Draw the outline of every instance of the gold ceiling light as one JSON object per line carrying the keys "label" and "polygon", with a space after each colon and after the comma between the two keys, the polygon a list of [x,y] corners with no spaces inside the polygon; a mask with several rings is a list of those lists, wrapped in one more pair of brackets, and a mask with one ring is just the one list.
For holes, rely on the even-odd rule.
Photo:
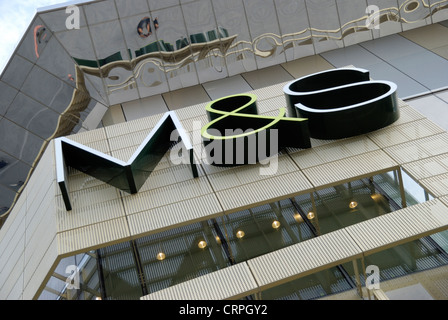
{"label": "gold ceiling light", "polygon": [[236,237],[240,239],[244,237],[245,235],[244,231],[240,230],[238,232],[237,230]]}
{"label": "gold ceiling light", "polygon": [[301,223],[303,222],[303,218],[302,217],[299,213],[295,213],[294,216],[294,218],[296,222]]}
{"label": "gold ceiling light", "polygon": [[311,211],[310,212],[309,211],[307,215],[308,219],[310,219],[311,220],[315,218],[315,213]]}
{"label": "gold ceiling light", "polygon": [[198,246],[200,249],[204,249],[207,245],[207,243],[203,240],[199,242],[198,245]]}
{"label": "gold ceiling light", "polygon": [[162,261],[166,258],[166,257],[165,253],[161,252],[159,253],[158,253],[156,257],[157,257],[157,260]]}
{"label": "gold ceiling light", "polygon": [[272,224],[272,228],[277,229],[279,228],[281,224],[280,223],[279,221],[275,220]]}
{"label": "gold ceiling light", "polygon": [[358,205],[359,204],[355,201],[351,201],[349,204],[349,208],[351,209],[355,209]]}
{"label": "gold ceiling light", "polygon": [[221,244],[221,240],[219,236],[216,236],[215,238],[217,243],[220,244]]}

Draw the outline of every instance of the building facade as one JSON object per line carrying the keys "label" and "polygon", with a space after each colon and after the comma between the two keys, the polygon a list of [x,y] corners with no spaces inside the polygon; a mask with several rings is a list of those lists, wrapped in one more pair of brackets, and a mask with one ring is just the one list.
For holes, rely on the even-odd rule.
{"label": "building facade", "polygon": [[[76,3],[39,10],[1,77],[1,140],[0,175],[2,227],[0,231],[0,299],[332,299],[392,298],[408,291],[435,299],[447,299],[448,227],[448,135],[445,128],[415,109],[409,101],[414,96],[442,91],[448,82],[441,74],[448,63],[441,48],[415,41],[413,30],[434,30],[445,32],[448,13],[445,2],[399,1],[393,6],[383,1],[292,1],[213,1],[104,0]],[[211,121],[206,110],[208,103],[233,94],[250,94],[255,97],[259,116],[276,118],[287,105],[284,88],[294,80],[310,74],[340,67],[368,69],[373,80],[387,80],[397,83],[399,119],[384,127],[351,137],[325,140],[311,137],[309,148],[283,148],[279,154],[259,163],[221,168],[208,163],[201,129]],[[150,171],[136,170],[143,179],[137,193],[119,188],[122,168],[108,167],[111,177],[102,182],[90,169],[74,168],[80,157],[77,153],[60,152],[59,138],[68,139],[88,153],[126,165],[148,144],[147,160],[154,161]],[[406,46],[438,72],[424,79],[411,73],[398,54]],[[175,145],[153,133],[167,114],[172,115],[184,142]],[[370,64],[349,58],[362,49],[383,62]],[[60,169],[67,169],[63,182],[67,191],[61,188]],[[185,146],[192,146],[189,161],[185,162]],[[400,75],[386,70],[384,66],[400,71]]]}

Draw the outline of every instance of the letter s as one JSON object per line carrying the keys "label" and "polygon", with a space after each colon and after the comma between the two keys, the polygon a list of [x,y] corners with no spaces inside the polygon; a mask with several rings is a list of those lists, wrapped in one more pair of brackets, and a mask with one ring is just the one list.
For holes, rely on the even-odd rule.
{"label": "letter s", "polygon": [[346,138],[374,131],[387,126],[398,120],[399,116],[398,100],[396,95],[397,84],[387,81],[370,81],[369,71],[356,68],[339,68],[316,73],[290,82],[283,88],[287,102],[289,116],[307,118],[308,120],[310,136],[315,139],[330,140]]}

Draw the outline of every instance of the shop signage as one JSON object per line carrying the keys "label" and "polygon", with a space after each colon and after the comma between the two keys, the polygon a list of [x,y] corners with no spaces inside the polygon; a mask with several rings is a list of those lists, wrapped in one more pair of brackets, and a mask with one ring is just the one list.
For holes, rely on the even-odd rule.
{"label": "shop signage", "polygon": [[[304,149],[312,147],[310,138],[330,140],[346,138],[377,130],[393,123],[399,118],[399,111],[395,84],[387,81],[371,81],[367,70],[342,68],[317,73],[288,83],[284,88],[287,108],[279,108],[278,116],[269,116],[259,115],[255,95],[251,94],[234,95],[213,101],[206,106],[209,123],[201,129],[201,134],[206,153],[207,164],[218,166],[233,166],[257,163],[276,156],[284,148],[299,148]],[[166,113],[140,146],[127,163],[65,138],[59,138],[55,140],[56,152],[57,178],[67,211],[72,209],[68,186],[66,179],[68,166],[98,179],[130,194],[136,194],[174,142],[182,141],[182,153],[191,167],[193,177],[198,177],[198,170],[194,158],[192,144],[174,111]],[[178,133],[173,140],[173,132]]]}

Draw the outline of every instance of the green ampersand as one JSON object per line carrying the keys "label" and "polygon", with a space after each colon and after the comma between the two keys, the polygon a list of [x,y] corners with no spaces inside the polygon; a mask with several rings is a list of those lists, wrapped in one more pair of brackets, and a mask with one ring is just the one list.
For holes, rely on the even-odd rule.
{"label": "green ampersand", "polygon": [[254,94],[239,94],[226,97],[213,101],[206,106],[207,114],[210,122],[202,128],[201,133],[205,147],[207,163],[212,165],[219,166],[233,166],[257,163],[276,155],[283,149],[287,147],[296,148],[310,148],[311,144],[307,120],[303,118],[286,118],[286,108],[280,108],[279,113],[276,117],[258,115],[257,98]]}

